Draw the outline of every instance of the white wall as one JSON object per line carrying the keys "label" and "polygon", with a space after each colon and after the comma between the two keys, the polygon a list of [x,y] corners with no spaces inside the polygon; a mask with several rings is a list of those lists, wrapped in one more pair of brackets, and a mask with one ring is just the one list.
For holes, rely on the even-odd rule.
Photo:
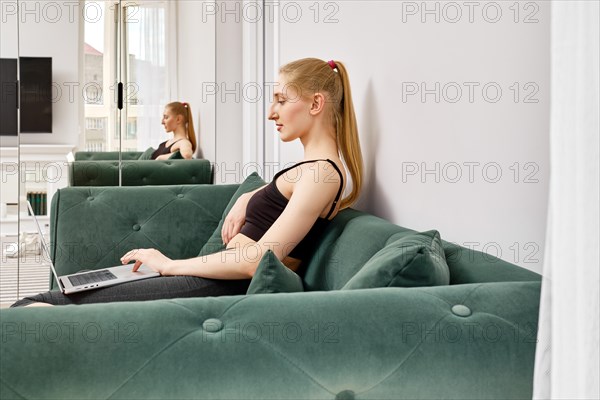
{"label": "white wall", "polygon": [[[469,9],[463,3],[380,1],[319,2],[319,16],[312,2],[282,2],[280,9],[280,64],[303,57],[342,60],[349,70],[366,171],[363,194],[355,207],[415,230],[438,229],[443,239],[492,254],[526,268],[540,272],[542,263],[549,176],[549,79],[550,7],[547,2],[536,2],[526,8],[520,2],[518,22],[514,22],[513,2],[477,2],[469,23]],[[438,81],[442,89],[448,83],[446,97],[441,89],[439,102],[428,94],[423,102],[419,95],[402,97],[413,82],[432,90]],[[300,142],[281,146],[281,163],[303,159]],[[483,97],[482,88],[488,82],[502,89],[500,101],[492,102],[494,91],[490,88],[488,100]],[[462,98],[453,104],[452,82],[463,89]],[[435,14],[421,15],[424,3],[429,10],[439,9],[439,22],[435,22]],[[471,103],[466,82],[478,83]],[[521,98],[515,103],[511,87],[517,81]],[[532,93],[539,88],[533,97],[538,103],[524,103],[524,95]],[[447,22],[457,16],[455,4],[463,14],[457,23]],[[496,23],[488,22],[496,18],[495,5],[499,6],[502,14]],[[424,174],[424,169],[434,170],[438,164],[439,174]],[[536,18],[539,22],[523,23],[526,16]],[[473,165],[473,178],[469,180],[469,165]],[[502,175],[494,184],[497,169]],[[418,168],[413,175],[408,174],[414,166]],[[297,7],[303,12],[298,20]],[[457,171],[462,175],[454,182]]]}
{"label": "white wall", "polygon": [[189,0],[178,0],[178,25],[179,97],[190,102],[195,109],[196,124],[199,128],[204,157],[215,164],[215,184],[240,183],[245,176],[241,163],[242,157],[242,102],[240,86],[242,79],[242,21],[237,11],[241,10],[241,1],[228,1],[226,6],[221,2]]}
{"label": "white wall", "polygon": [[217,6],[216,59],[216,81],[219,93],[215,96],[216,102],[216,128],[217,136],[216,140],[217,154],[215,160],[216,164],[215,183],[219,184],[240,183],[245,176],[242,164],[243,154],[242,129],[242,115],[243,103],[242,92],[240,88],[243,80],[242,45],[242,19],[240,18],[241,0],[216,1]]}
{"label": "white wall", "polygon": [[215,81],[215,59],[216,31],[214,14],[209,13],[209,2],[190,0],[179,0],[177,4],[177,50],[178,85],[177,92],[181,100],[190,103],[194,114],[193,118],[196,132],[202,152],[202,156],[210,161],[215,160],[216,155],[215,130],[215,96],[208,95]]}

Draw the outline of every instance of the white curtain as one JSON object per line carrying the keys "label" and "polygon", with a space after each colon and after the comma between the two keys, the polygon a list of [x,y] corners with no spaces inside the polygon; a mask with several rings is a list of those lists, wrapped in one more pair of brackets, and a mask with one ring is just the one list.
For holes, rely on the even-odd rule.
{"label": "white curtain", "polygon": [[175,27],[173,23],[176,12],[176,1],[144,1],[136,1],[128,15],[131,22],[127,24],[127,38],[129,53],[135,55],[135,60],[130,60],[130,88],[134,90],[137,103],[128,109],[128,117],[136,120],[137,140],[137,150],[144,150],[150,146],[157,148],[160,143],[168,139],[161,122],[164,106],[171,101],[173,95],[172,91],[176,88],[176,71],[175,66],[176,56],[176,41],[174,37]]}
{"label": "white curtain", "polygon": [[599,209],[600,205],[599,192],[599,106],[599,1],[553,1],[551,8],[551,59],[550,192],[538,333],[534,378],[533,399],[599,399],[599,352],[599,300]]}

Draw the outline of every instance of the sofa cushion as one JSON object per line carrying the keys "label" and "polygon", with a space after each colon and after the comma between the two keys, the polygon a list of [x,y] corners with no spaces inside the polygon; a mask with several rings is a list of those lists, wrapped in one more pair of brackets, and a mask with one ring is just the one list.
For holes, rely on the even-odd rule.
{"label": "sofa cushion", "polygon": [[167,159],[171,160],[176,159],[182,159],[183,161],[184,157],[181,154],[179,150],[174,152],[173,152],[169,158]]}
{"label": "sofa cushion", "polygon": [[303,278],[305,291],[325,291],[341,289],[370,259],[374,255],[388,244],[388,239],[393,235],[407,231],[407,230],[379,217],[351,208],[346,208],[338,213],[323,231],[317,240],[316,250],[303,261],[297,273]]}
{"label": "sofa cushion", "polygon": [[449,269],[446,261],[440,236],[438,230],[431,230],[425,232],[408,234],[386,246],[378,252],[363,266],[361,270],[346,283],[341,290],[383,287],[405,287],[449,285]]}
{"label": "sofa cushion", "polygon": [[155,150],[153,147],[150,147],[142,153],[139,158],[139,160],[150,160],[152,155],[153,154]]}
{"label": "sofa cushion", "polygon": [[218,252],[224,250],[226,246],[223,244],[222,239],[221,232],[224,222],[224,220],[239,197],[243,194],[254,190],[266,184],[262,178],[255,171],[245,179],[231,198],[224,211],[221,220],[212,235],[202,248],[198,255],[199,257]]}
{"label": "sofa cushion", "polygon": [[247,294],[270,293],[279,293],[302,292],[303,288],[301,279],[295,272],[291,270],[282,263],[271,250],[267,250],[263,256],[251,281]]}

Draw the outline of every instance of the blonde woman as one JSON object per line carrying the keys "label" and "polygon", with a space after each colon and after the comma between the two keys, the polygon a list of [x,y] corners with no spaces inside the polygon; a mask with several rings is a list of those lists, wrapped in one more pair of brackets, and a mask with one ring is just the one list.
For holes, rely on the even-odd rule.
{"label": "blonde woman", "polygon": [[158,148],[152,154],[151,159],[163,160],[171,157],[172,153],[179,151],[184,159],[191,159],[196,149],[196,137],[192,117],[192,113],[189,104],[184,102],[173,102],[166,105],[163,115],[162,122],[166,132],[173,132],[173,138],[161,143]]}
{"label": "blonde woman", "polygon": [[[268,116],[275,124],[283,142],[300,141],[304,148],[304,160],[279,172],[271,183],[240,197],[226,217],[221,234],[226,247],[222,252],[186,260],[172,260],[156,249],[133,249],[121,257],[122,264],[133,262],[134,272],[142,264],[160,273],[160,277],[117,285],[97,290],[65,296],[58,292],[49,292],[23,299],[12,306],[77,304],[116,301],[134,301],[170,298],[245,294],[259,262],[252,252],[263,255],[269,248],[289,269],[296,270],[310,253],[321,232],[341,209],[351,206],[358,198],[362,185],[362,158],[347,71],[343,62],[308,58],[292,62],[281,68]],[[349,177],[352,179],[352,191],[346,198],[341,197]],[[346,172],[342,159],[348,167]]]}

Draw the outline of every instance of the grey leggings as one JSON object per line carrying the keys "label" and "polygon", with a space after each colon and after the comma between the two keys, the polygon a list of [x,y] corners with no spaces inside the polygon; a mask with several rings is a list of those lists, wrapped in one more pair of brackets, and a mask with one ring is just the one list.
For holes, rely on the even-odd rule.
{"label": "grey leggings", "polygon": [[131,301],[141,301],[189,297],[202,297],[246,294],[251,279],[235,280],[222,280],[188,276],[160,276],[158,277],[124,283],[104,288],[83,292],[65,295],[58,291],[51,291],[24,298],[14,303],[10,307],[20,307],[36,302],[41,302],[56,305],[79,304]]}

